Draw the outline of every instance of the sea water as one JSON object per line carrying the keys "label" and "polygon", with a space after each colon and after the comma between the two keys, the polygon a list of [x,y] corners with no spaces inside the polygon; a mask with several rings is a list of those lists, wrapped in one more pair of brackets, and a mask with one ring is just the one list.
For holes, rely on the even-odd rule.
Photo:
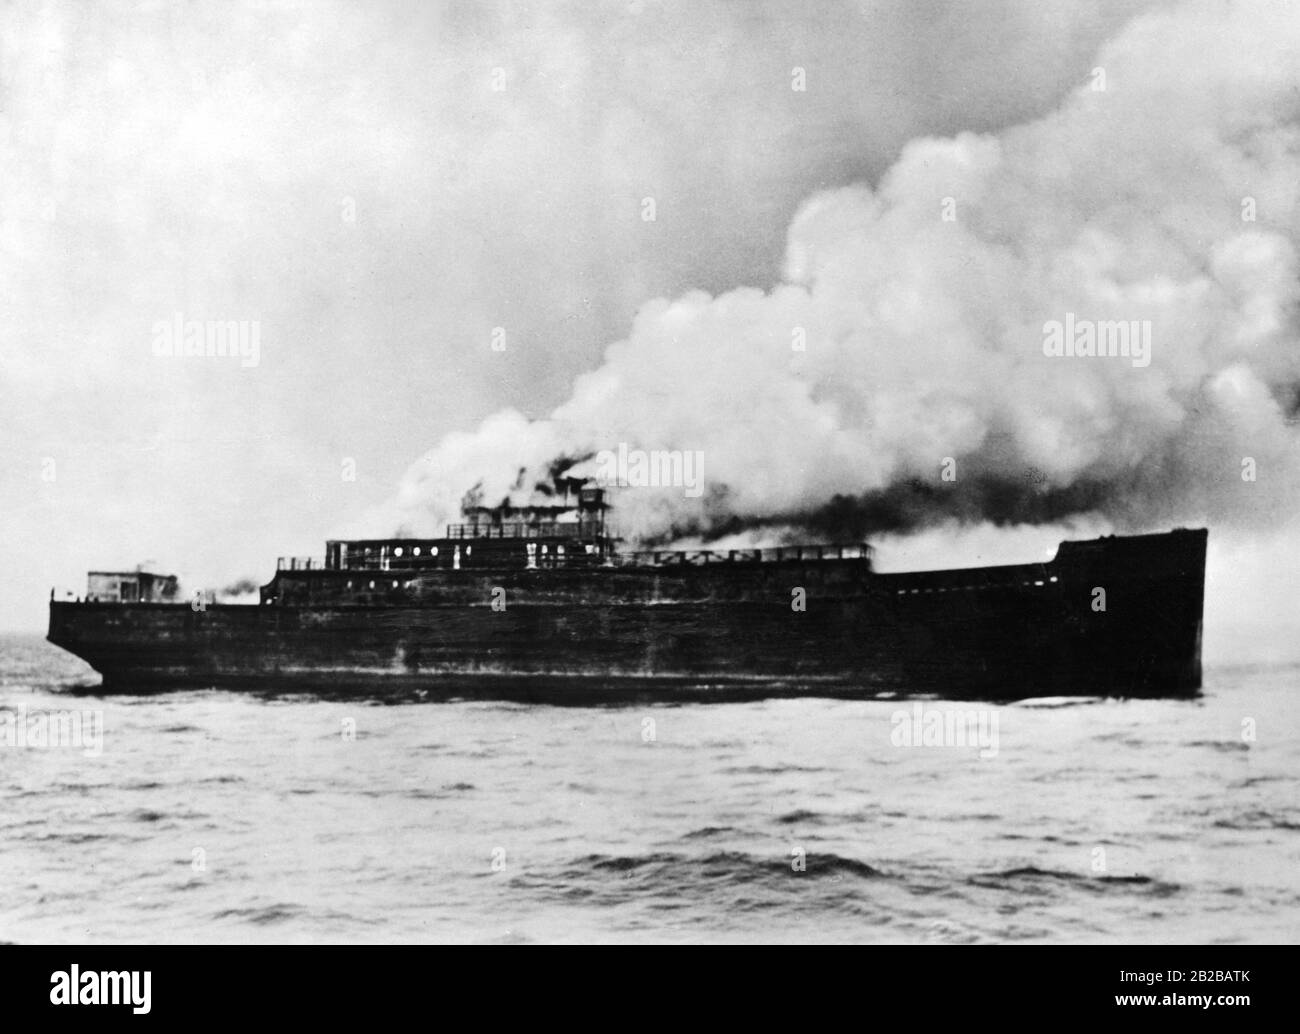
{"label": "sea water", "polygon": [[785,699],[754,703],[569,707],[247,695],[219,688],[144,696],[98,694],[94,672],[37,637],[0,637],[0,851],[0,941],[60,943],[363,942],[1296,942],[1300,925],[1300,666],[1207,669],[1203,696],[1192,701],[1048,700],[996,706],[938,701]]}

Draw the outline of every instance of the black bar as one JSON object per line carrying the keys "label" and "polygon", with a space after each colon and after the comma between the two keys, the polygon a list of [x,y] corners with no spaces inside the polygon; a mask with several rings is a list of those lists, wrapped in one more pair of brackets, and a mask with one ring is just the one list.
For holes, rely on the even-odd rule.
{"label": "black bar", "polygon": [[[617,1030],[619,1017],[661,1009],[664,1020],[713,1014],[801,1017],[856,1016],[858,1025],[927,1030],[935,1019],[962,1020],[981,1027],[1010,1019],[1075,1025],[1088,1020],[1180,1027],[1192,1016],[1232,1029],[1294,1015],[1293,950],[1267,946],[1063,946],[1028,944],[967,947],[930,945],[823,948],[705,947],[649,948],[474,946],[455,947],[257,946],[0,947],[0,976],[7,1030],[41,1029],[50,1021],[97,1025],[108,1018],[173,1030],[177,1022],[293,1021],[296,1031],[317,1020],[336,1030],[349,1020],[399,1020],[413,1012],[450,1021],[462,1008],[471,1026],[496,1030],[515,1008],[558,1024],[600,1011]],[[149,973],[148,1013],[138,1004],[54,1004],[69,988],[74,964],[84,996],[88,996],[87,974],[136,973],[131,989],[142,991]],[[1155,1004],[1118,1003],[1117,997],[1154,995]],[[1208,1008],[1175,1000],[1193,996],[1215,999]],[[1230,1005],[1220,997],[1250,999]],[[96,993],[103,981],[91,975]]]}

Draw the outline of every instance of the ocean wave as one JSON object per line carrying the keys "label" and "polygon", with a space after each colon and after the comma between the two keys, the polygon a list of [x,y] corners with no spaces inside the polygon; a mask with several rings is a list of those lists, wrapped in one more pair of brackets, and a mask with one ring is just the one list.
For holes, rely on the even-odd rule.
{"label": "ocean wave", "polygon": [[1213,824],[1216,828],[1236,830],[1300,830],[1300,820],[1288,815],[1277,815],[1271,812],[1255,810],[1243,813],[1235,817],[1216,820]]}
{"label": "ocean wave", "polygon": [[742,835],[742,831],[733,826],[705,826],[682,835],[680,839],[685,840],[710,839],[723,836]]}
{"label": "ocean wave", "polygon": [[262,907],[229,908],[213,913],[211,918],[216,921],[223,921],[233,919],[259,926],[269,925],[295,919],[303,915],[306,911],[302,906],[290,903],[280,903]]}
{"label": "ocean wave", "polygon": [[1250,744],[1240,740],[1225,739],[1221,740],[1197,740],[1189,742],[1186,746],[1200,748],[1206,748],[1233,753],[1250,750]]}
{"label": "ocean wave", "polygon": [[[640,874],[669,877],[675,880],[691,875],[706,880],[725,880],[740,883],[790,878],[848,876],[863,879],[876,879],[886,876],[884,872],[865,862],[827,852],[808,851],[796,859],[792,854],[761,856],[742,852],[722,851],[700,857],[672,852],[653,852],[640,856],[592,854],[579,859],[569,872]],[[798,860],[803,868],[795,868],[792,862]]]}
{"label": "ocean wave", "polygon": [[1182,889],[1179,884],[1162,881],[1143,875],[1094,875],[1060,870],[1044,869],[1033,865],[970,876],[966,882],[972,885],[990,889],[1024,891],[1033,887],[1055,884],[1102,892],[1117,889],[1138,887],[1150,892],[1153,896],[1162,897],[1173,895]]}

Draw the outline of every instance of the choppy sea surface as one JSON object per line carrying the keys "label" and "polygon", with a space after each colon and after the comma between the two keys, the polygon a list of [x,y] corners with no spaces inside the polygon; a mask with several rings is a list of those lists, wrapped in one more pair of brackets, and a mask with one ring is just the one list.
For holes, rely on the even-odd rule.
{"label": "choppy sea surface", "polygon": [[[571,708],[509,704],[346,701],[205,691],[134,697],[87,694],[98,678],[79,661],[34,637],[0,636],[0,941],[53,943],[658,942],[1297,942],[1300,927],[1300,667],[1207,669],[1203,698],[1193,701],[1052,700],[993,707],[936,701],[850,702],[804,699],[740,704]],[[981,726],[940,729],[932,713],[980,711]],[[959,745],[958,728],[985,734]]]}

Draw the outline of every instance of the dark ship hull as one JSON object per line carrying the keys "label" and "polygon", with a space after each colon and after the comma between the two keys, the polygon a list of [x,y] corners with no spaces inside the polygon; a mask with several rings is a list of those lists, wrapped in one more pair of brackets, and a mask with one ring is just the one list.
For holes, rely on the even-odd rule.
{"label": "dark ship hull", "polygon": [[[385,567],[376,591],[375,570],[346,566],[277,575],[257,605],[51,601],[49,639],[102,672],[106,691],[143,692],[195,687],[572,703],[815,696],[866,698],[887,694],[994,700],[1066,695],[1193,697],[1201,685],[1200,650],[1207,532],[1181,529],[1170,533],[1063,543],[1055,559],[1039,564],[892,574],[876,573],[867,561],[808,546],[764,557],[741,551],[718,562],[695,562],[706,554],[675,554],[678,562],[538,569],[395,572]],[[358,574],[373,592],[361,599],[352,589]]]}

